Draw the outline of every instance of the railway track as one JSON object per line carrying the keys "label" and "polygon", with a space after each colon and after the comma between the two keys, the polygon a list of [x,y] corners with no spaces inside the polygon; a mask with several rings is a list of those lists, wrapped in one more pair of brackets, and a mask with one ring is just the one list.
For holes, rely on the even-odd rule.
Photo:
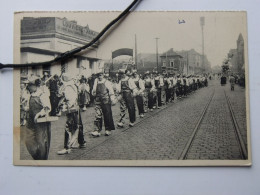
{"label": "railway track", "polygon": [[[210,97],[209,100],[204,108],[204,109],[196,125],[193,130],[191,135],[182,152],[179,158],[179,160],[186,160],[187,158],[187,156],[193,144],[197,134],[200,129],[202,123],[205,118],[206,115],[211,103],[213,98],[215,94],[215,88]],[[230,117],[234,128],[234,131],[239,148],[241,158],[243,159],[247,159],[248,158],[247,154],[247,150],[244,142],[241,135],[237,121],[229,98],[224,89],[224,93],[225,97],[228,107],[230,113]]]}

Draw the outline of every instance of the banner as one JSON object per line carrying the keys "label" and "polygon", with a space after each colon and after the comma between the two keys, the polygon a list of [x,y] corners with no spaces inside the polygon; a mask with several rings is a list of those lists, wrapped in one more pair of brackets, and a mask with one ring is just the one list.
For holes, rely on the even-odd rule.
{"label": "banner", "polygon": [[123,48],[116,50],[112,52],[112,60],[114,58],[122,55],[126,55],[133,56],[133,49],[126,48]]}

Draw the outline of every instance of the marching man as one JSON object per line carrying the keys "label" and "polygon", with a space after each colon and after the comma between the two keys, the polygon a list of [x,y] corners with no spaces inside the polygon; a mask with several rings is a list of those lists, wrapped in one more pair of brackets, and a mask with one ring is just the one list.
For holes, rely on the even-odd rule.
{"label": "marching man", "polygon": [[119,127],[123,127],[124,125],[124,120],[126,113],[127,108],[128,110],[130,123],[129,124],[130,127],[133,127],[136,119],[135,109],[134,98],[138,90],[133,79],[128,76],[130,76],[130,72],[127,70],[123,72],[123,71],[120,72],[121,76],[121,79],[118,84],[118,92],[120,93],[122,97],[120,101],[120,109],[121,113],[120,115],[120,119],[117,125]]}
{"label": "marching man", "polygon": [[165,74],[164,82],[166,97],[166,102],[164,103],[168,104],[171,98],[171,89],[172,85],[171,87],[171,82],[169,74]]}
{"label": "marching man", "polygon": [[134,81],[137,88],[136,99],[136,101],[140,117],[141,118],[145,117],[144,116],[144,106],[143,99],[144,89],[145,89],[143,81],[137,73],[137,71],[134,71],[133,74],[133,78],[134,76],[133,81]]}
{"label": "marching man", "polygon": [[88,109],[86,108],[90,101],[89,90],[90,90],[89,86],[87,82],[87,79],[82,75],[81,79],[79,81],[80,83],[78,88],[79,92],[79,106],[83,108],[81,109],[84,111]]}
{"label": "marching man", "polygon": [[157,92],[156,97],[157,95],[156,101],[157,99],[157,107],[159,110],[162,105],[162,89],[164,85],[164,80],[162,76],[157,72],[156,73],[155,71],[156,75],[154,79],[155,87]]}
{"label": "marching man", "polygon": [[64,137],[64,149],[57,152],[57,154],[61,155],[70,153],[72,148],[73,149],[78,148],[82,148],[86,147],[86,143],[84,139],[83,130],[83,126],[81,118],[81,115],[78,104],[78,93],[77,88],[75,84],[75,82],[69,74],[65,73],[62,76],[63,87],[62,92],[64,96],[62,101],[64,102],[63,110],[66,114],[65,139]]}
{"label": "marching man", "polygon": [[183,96],[186,97],[187,97],[188,90],[189,86],[188,77],[187,79],[185,75],[184,74],[182,79],[183,85]]}
{"label": "marching man", "polygon": [[101,134],[103,120],[104,120],[105,128],[105,135],[108,136],[111,134],[111,130],[115,130],[112,111],[111,106],[111,104],[115,104],[116,99],[115,98],[113,87],[112,83],[104,78],[104,72],[100,72],[96,75],[99,77],[95,79],[93,87],[92,94],[95,98],[95,105],[96,105],[95,109],[95,113],[94,130],[91,134],[95,137],[99,137]]}
{"label": "marching man", "polygon": [[154,89],[155,91],[154,80],[150,77],[149,73],[150,74],[148,70],[145,74],[144,82],[145,88],[145,98],[146,100],[145,105],[147,108],[147,99],[148,101],[148,109],[151,111],[153,111],[154,102],[153,93]]}

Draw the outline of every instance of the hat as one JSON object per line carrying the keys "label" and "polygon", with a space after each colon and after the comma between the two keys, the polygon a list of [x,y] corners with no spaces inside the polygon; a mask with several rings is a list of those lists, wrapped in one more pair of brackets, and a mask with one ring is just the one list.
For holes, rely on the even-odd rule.
{"label": "hat", "polygon": [[148,75],[151,73],[148,71],[147,71],[143,74]]}
{"label": "hat", "polygon": [[63,73],[62,76],[62,81],[65,82],[70,82],[68,81],[72,80],[72,76],[71,75],[67,73]]}
{"label": "hat", "polygon": [[33,75],[32,76],[28,78],[28,83],[32,84],[36,84],[36,82],[39,78],[40,81],[40,77]]}
{"label": "hat", "polygon": [[119,69],[118,72],[120,74],[126,74],[126,71],[128,70]]}
{"label": "hat", "polygon": [[132,72],[133,74],[137,74],[137,70],[133,70]]}

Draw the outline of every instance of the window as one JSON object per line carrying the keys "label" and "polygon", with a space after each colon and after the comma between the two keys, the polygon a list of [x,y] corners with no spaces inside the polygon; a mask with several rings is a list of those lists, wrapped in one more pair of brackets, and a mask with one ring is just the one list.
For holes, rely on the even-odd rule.
{"label": "window", "polygon": [[166,61],[163,61],[163,67],[166,67]]}
{"label": "window", "polygon": [[38,76],[40,76],[39,71],[39,69],[35,67],[32,67],[32,74]]}
{"label": "window", "polygon": [[81,67],[81,59],[79,58],[77,58],[77,62],[76,67],[79,68]]}
{"label": "window", "polygon": [[170,67],[174,67],[174,61],[170,61]]}
{"label": "window", "polygon": [[50,74],[51,76],[51,72],[50,65],[48,66],[43,66],[43,76],[45,72],[47,72],[49,76]]}

